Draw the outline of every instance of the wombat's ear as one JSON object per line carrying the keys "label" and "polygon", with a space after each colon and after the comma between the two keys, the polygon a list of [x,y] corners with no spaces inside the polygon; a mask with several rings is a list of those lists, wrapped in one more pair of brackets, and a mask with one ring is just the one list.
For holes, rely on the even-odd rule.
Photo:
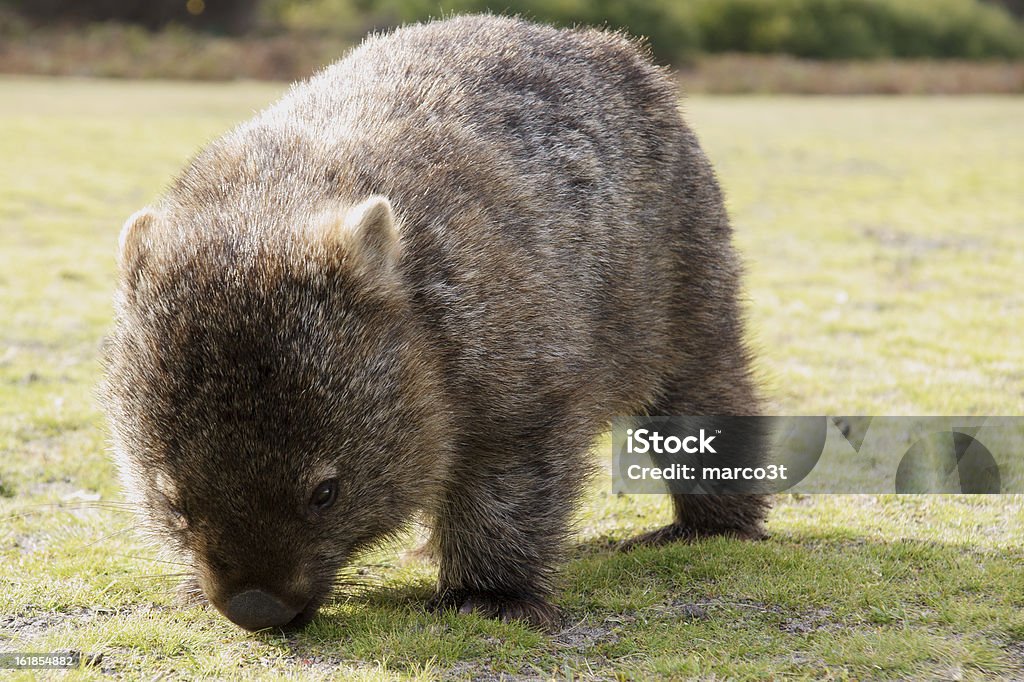
{"label": "wombat's ear", "polygon": [[158,219],[157,214],[151,209],[147,207],[136,212],[127,219],[122,228],[119,239],[118,265],[122,274],[130,274],[137,271],[144,259],[149,239],[149,234]]}
{"label": "wombat's ear", "polygon": [[395,225],[395,220],[390,201],[385,196],[375,195],[349,209],[344,218],[341,237],[348,253],[360,261],[360,265],[369,272],[381,274],[392,272],[397,264],[400,252],[400,237]]}

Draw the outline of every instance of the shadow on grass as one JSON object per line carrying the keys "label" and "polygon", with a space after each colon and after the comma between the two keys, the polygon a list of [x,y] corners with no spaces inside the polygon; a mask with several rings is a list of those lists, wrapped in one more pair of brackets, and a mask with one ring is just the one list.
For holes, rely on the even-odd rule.
{"label": "shadow on grass", "polygon": [[1024,639],[1018,618],[1022,583],[1013,558],[967,546],[904,539],[878,540],[851,535],[778,533],[763,543],[717,538],[621,553],[611,537],[599,537],[577,545],[562,577],[562,592],[555,598],[565,613],[562,629],[547,637],[516,623],[497,623],[474,616],[429,613],[425,605],[434,587],[428,583],[376,587],[330,602],[308,629],[292,634],[268,633],[258,635],[281,650],[282,655],[303,660],[375,660],[383,656],[400,669],[448,668],[469,660],[483,668],[463,672],[522,673],[534,665],[565,667],[584,663],[595,670],[613,670],[616,655],[643,655],[654,661],[687,654],[744,659],[744,648],[755,642],[767,661],[786,659],[816,661],[822,666],[843,664],[844,641],[865,641],[863,648],[889,652],[882,669],[901,674],[974,651],[957,643],[965,637],[982,638],[1009,655]]}

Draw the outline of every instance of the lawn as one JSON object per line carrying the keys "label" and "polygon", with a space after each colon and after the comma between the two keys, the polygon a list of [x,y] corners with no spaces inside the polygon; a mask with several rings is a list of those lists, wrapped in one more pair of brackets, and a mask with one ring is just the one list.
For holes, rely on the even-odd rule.
{"label": "lawn", "polygon": [[[340,594],[304,632],[290,635],[245,633],[209,609],[179,607],[172,596],[177,566],[154,561],[156,553],[135,536],[106,454],[104,428],[95,400],[99,343],[110,320],[116,236],[124,217],[154,198],[198,146],[275,98],[282,85],[210,85],[3,78],[0,86],[0,651],[76,650],[103,657],[76,675],[223,677],[486,678],[999,678],[1024,678],[1024,496],[778,496],[769,521],[770,539],[760,543],[714,540],[618,555],[610,543],[668,520],[666,500],[657,496],[614,496],[607,477],[598,478],[579,517],[579,543],[561,581],[565,628],[550,638],[511,624],[424,612],[434,569],[402,552],[415,540],[362,558],[356,588]],[[760,376],[772,412],[783,414],[1024,414],[1024,98],[694,98],[683,105],[720,173],[748,269],[747,303]]]}

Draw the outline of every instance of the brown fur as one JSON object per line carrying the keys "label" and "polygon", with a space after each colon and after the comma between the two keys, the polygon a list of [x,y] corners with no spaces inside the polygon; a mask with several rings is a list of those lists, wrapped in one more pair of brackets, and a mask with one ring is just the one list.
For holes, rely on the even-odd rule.
{"label": "brown fur", "polygon": [[[208,146],[189,164],[160,203],[130,219],[123,232],[116,324],[107,347],[106,404],[126,489],[144,507],[150,528],[195,566],[201,591],[221,610],[233,594],[256,588],[272,593],[307,621],[328,593],[338,571],[356,552],[400,530],[418,513],[430,518],[440,569],[436,605],[551,626],[558,620],[550,600],[572,513],[589,471],[587,450],[615,414],[757,414],[737,302],[739,269],[718,184],[696,140],[679,116],[674,86],[635,44],[617,35],[590,30],[560,31],[511,19],[478,16],[414,26],[373,38],[254,118]],[[759,537],[765,507],[760,497],[675,497],[676,522],[648,542],[719,533]],[[310,512],[309,497],[320,480],[339,479],[337,502],[323,513]]]}

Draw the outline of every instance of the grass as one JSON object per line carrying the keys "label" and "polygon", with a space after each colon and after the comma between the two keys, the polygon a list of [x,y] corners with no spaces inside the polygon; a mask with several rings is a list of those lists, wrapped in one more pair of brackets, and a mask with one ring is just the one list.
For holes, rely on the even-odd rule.
{"label": "grass", "polygon": [[[108,506],[119,497],[92,392],[98,378],[97,349],[110,317],[116,235],[125,216],[151,199],[198,146],[278,95],[281,85],[200,85],[5,78],[0,101],[0,651],[78,650],[103,657],[75,677],[212,677],[492,678],[1020,678],[1024,673],[1024,498],[1017,496],[779,496],[770,519],[771,540],[753,544],[721,539],[621,555],[609,550],[610,542],[666,521],[665,500],[655,496],[613,496],[607,478],[597,480],[580,517],[579,544],[562,580],[566,629],[549,638],[515,625],[423,612],[433,568],[392,548],[360,560],[365,589],[330,604],[308,629],[292,636],[244,633],[210,610],[178,607],[170,594],[176,567],[159,563],[132,533],[132,518]],[[726,186],[740,247],[748,260],[749,310],[760,375],[774,412],[790,414],[1024,414],[1024,185],[1021,99],[695,98],[684,104]]]}

